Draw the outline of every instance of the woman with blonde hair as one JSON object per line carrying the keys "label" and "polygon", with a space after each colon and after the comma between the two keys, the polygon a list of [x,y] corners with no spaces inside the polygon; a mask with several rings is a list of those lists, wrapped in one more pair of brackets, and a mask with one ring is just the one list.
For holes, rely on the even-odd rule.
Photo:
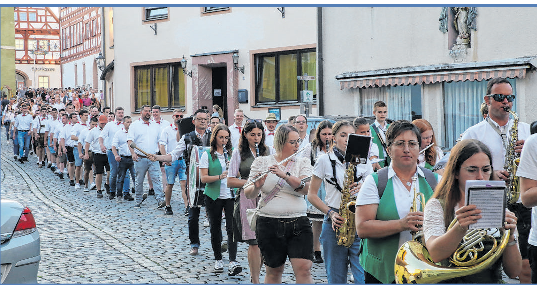
{"label": "woman with blonde hair", "polygon": [[[444,155],[442,149],[437,145],[435,136],[434,131],[431,124],[427,120],[423,119],[417,119],[411,122],[419,129],[421,136],[420,154],[418,158],[418,165],[426,168],[433,171],[435,165]],[[427,148],[427,147],[432,144],[434,145],[430,147],[422,153],[423,149]],[[443,174],[440,171],[439,174]]]}

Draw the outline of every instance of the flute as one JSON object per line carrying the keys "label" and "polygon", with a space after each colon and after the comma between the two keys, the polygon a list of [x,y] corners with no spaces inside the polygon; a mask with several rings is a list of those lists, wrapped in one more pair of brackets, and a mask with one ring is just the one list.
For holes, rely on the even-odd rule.
{"label": "flute", "polygon": [[[252,185],[259,180],[265,175],[271,172],[269,171],[271,170],[267,170],[265,171],[260,173],[257,178],[255,178],[252,180],[244,184],[241,188],[241,189],[245,189],[250,186]],[[291,155],[285,159],[276,164],[277,166],[281,165],[289,160],[307,148],[307,146],[300,149],[295,153]]]}
{"label": "flute", "polygon": [[432,143],[425,148],[418,153],[421,154],[423,153],[428,149],[434,145],[434,143]]}

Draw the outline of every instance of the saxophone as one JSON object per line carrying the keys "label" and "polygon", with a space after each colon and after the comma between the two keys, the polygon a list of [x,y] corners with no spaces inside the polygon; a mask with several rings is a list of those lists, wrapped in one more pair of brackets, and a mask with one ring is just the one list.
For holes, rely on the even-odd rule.
{"label": "saxophone", "polygon": [[354,182],[355,170],[355,163],[349,163],[349,165],[345,172],[344,179],[344,183],[343,188],[341,192],[341,200],[339,212],[344,221],[341,227],[336,231],[337,241],[337,245],[344,245],[345,247],[349,247],[353,244],[355,237],[356,233],[355,220],[355,215],[352,210],[355,206],[355,198],[351,196],[350,192],[351,186]]}
{"label": "saxophone", "polygon": [[513,125],[509,131],[510,139],[506,151],[506,155],[505,159],[504,168],[509,173],[509,177],[507,182],[507,200],[510,205],[517,202],[519,198],[520,194],[520,185],[519,178],[516,173],[520,159],[519,154],[515,152],[516,141],[518,140],[518,125],[519,119],[515,112],[509,109],[509,107],[505,107],[504,110],[512,115],[514,119]]}

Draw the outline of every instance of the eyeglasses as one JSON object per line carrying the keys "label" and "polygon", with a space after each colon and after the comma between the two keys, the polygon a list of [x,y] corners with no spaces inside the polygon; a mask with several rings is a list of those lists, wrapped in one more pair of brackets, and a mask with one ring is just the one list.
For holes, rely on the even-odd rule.
{"label": "eyeglasses", "polygon": [[[470,166],[466,167],[461,167],[464,169],[469,173],[472,174],[477,174],[480,168],[476,166]],[[490,174],[492,170],[492,166],[490,165],[486,165],[481,168],[481,170],[483,173],[484,174]]]}
{"label": "eyeglasses", "polygon": [[308,122],[306,121],[295,121],[296,124],[305,124]]}
{"label": "eyeglasses", "polygon": [[404,149],[405,145],[408,146],[409,149],[416,149],[419,147],[419,143],[416,141],[407,141],[409,142],[403,141],[397,141],[393,143],[393,146],[397,148]]}
{"label": "eyeglasses", "polygon": [[513,102],[515,98],[515,95],[511,95],[495,94],[486,95],[486,96],[491,97],[496,101],[499,102],[503,102],[505,98],[509,102]]}
{"label": "eyeglasses", "polygon": [[204,122],[210,120],[206,118],[197,118],[195,119],[201,122]]}

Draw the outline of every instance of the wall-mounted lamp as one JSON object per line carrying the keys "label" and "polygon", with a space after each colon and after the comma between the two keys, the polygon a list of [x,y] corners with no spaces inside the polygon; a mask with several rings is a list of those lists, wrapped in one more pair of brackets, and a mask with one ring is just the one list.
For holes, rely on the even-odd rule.
{"label": "wall-mounted lamp", "polygon": [[155,24],[148,26],[154,31],[154,35],[157,35],[157,23],[153,23]]}
{"label": "wall-mounted lamp", "polygon": [[99,70],[103,71],[105,67],[105,58],[102,53],[99,53],[97,57],[95,59],[97,63],[97,68],[98,66]]}
{"label": "wall-mounted lamp", "polygon": [[181,66],[183,70],[183,73],[188,76],[191,77],[192,77],[192,71],[188,72],[186,70],[187,65],[187,61],[184,57],[184,54],[183,57],[181,61]]}
{"label": "wall-mounted lamp", "polygon": [[238,63],[239,57],[238,53],[234,53],[232,56],[233,61],[234,69],[239,71],[244,74],[244,68],[245,70],[244,64],[242,67],[238,67]]}
{"label": "wall-mounted lamp", "polygon": [[283,19],[284,17],[285,19],[285,7],[278,7],[277,9],[281,14]]}

